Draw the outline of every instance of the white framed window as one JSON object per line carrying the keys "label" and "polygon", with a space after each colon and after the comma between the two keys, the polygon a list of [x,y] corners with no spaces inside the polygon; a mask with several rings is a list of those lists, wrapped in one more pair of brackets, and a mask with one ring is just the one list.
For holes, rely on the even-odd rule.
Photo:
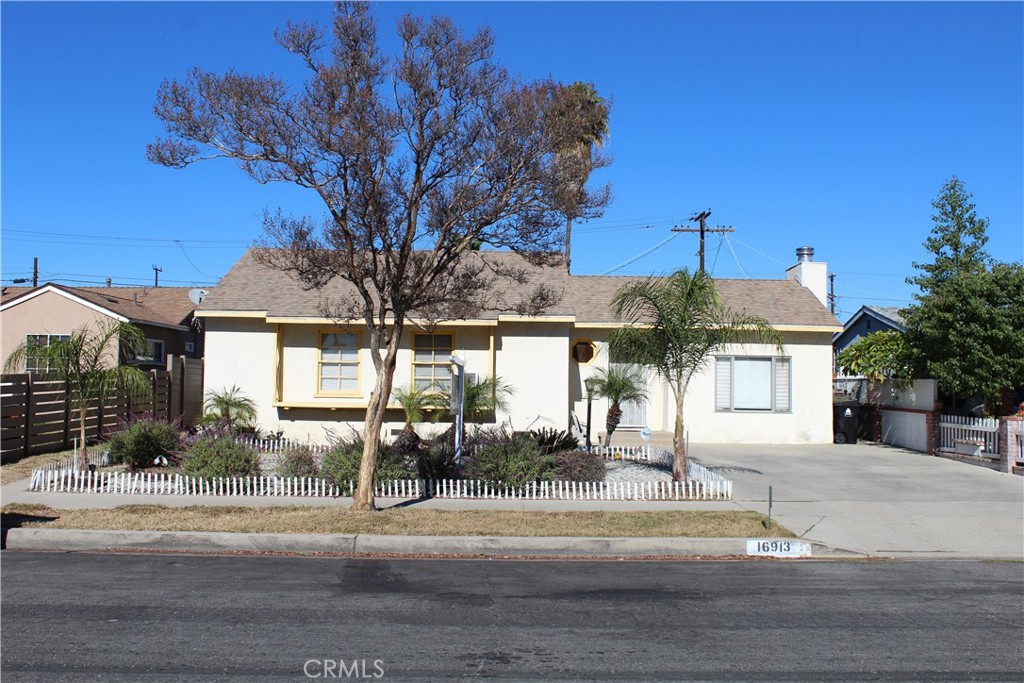
{"label": "white framed window", "polygon": [[454,335],[450,333],[438,334],[415,334],[413,340],[413,379],[414,387],[418,390],[427,391],[450,392],[452,378],[450,357],[454,350]]}
{"label": "white framed window", "polygon": [[44,373],[50,371],[42,355],[42,349],[56,342],[63,341],[70,341],[71,337],[69,334],[28,334],[26,337],[25,372]]}
{"label": "white framed window", "polygon": [[759,357],[721,356],[716,358],[715,371],[715,411],[756,412],[791,412],[791,360],[786,357]]}
{"label": "white framed window", "polygon": [[357,395],[359,391],[359,360],[360,336],[356,333],[320,331],[319,339],[318,393],[333,395]]}

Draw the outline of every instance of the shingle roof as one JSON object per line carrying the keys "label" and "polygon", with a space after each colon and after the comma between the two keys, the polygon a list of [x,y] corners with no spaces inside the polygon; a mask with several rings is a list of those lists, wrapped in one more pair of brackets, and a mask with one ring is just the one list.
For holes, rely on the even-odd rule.
{"label": "shingle roof", "polygon": [[[188,297],[190,288],[174,287],[71,287],[52,284],[40,287],[50,286],[76,296],[119,315],[134,323],[149,323],[163,325],[188,325],[188,319],[196,307]],[[17,287],[4,287],[0,301],[4,304],[37,288]]]}
{"label": "shingle roof", "polygon": [[[352,292],[351,286],[337,279],[320,291],[305,291],[288,274],[260,265],[248,250],[203,300],[198,311],[260,311],[271,317],[319,317],[321,297],[340,297]],[[610,303],[616,291],[627,282],[644,278],[624,276],[586,276],[570,275],[561,267],[533,267],[516,254],[505,252],[480,252],[485,258],[509,265],[519,265],[528,272],[530,279],[524,286],[505,280],[502,285],[509,301],[541,283],[562,294],[561,301],[544,313],[548,316],[574,316],[577,324],[617,322],[610,309]],[[838,321],[808,289],[791,280],[743,280],[721,279],[715,282],[723,302],[732,309],[760,315],[775,325],[791,325],[839,327]],[[479,319],[496,319],[498,312],[484,312]]]}

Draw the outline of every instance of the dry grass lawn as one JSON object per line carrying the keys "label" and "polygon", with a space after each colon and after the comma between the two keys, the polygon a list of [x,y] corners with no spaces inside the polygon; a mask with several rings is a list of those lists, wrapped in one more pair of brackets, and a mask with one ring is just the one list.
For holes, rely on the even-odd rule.
{"label": "dry grass lawn", "polygon": [[[0,465],[0,483],[7,484],[29,478],[32,474],[32,470],[46,464],[74,458],[74,449],[64,451],[29,456],[16,461]],[[100,452],[108,449],[108,444],[100,443],[89,447],[90,452]]]}
{"label": "dry grass lawn", "polygon": [[794,533],[773,523],[771,531],[765,527],[766,517],[755,512],[683,511],[599,512],[533,512],[490,510],[432,510],[394,509],[368,513],[355,513],[336,508],[310,507],[228,507],[214,506],[170,507],[147,505],[124,506],[112,509],[71,510],[55,509],[40,505],[12,504],[2,508],[3,526],[121,530],[211,531],[235,532],[460,536],[686,537],[695,538],[794,537]]}

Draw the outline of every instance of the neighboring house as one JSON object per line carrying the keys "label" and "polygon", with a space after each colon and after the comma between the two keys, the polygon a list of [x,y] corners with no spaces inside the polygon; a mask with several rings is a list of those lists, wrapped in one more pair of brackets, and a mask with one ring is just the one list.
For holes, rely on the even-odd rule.
{"label": "neighboring house", "polygon": [[836,354],[866,336],[876,332],[894,330],[901,332],[906,331],[903,318],[898,307],[885,307],[864,305],[845,324],[842,331],[835,335],[833,342],[833,349]]}
{"label": "neighboring house", "polygon": [[[99,288],[71,287],[55,284],[45,284],[35,288],[4,287],[0,300],[0,354],[3,362],[19,344],[44,346],[54,341],[68,338],[73,331],[84,326],[96,326],[102,321],[130,322],[142,329],[149,343],[148,354],[129,360],[143,369],[165,368],[168,355],[201,358],[204,352],[203,333],[193,315],[196,304],[191,301],[188,288],[170,287],[103,287]],[[23,371],[41,371],[30,351]]]}
{"label": "neighboring house", "polygon": [[[344,435],[350,427],[360,430],[373,383],[374,366],[369,356],[366,329],[360,320],[341,325],[319,314],[321,296],[337,299],[351,291],[338,279],[321,292],[305,291],[286,274],[261,265],[247,251],[196,310],[206,326],[205,386],[211,391],[236,385],[258,405],[258,420],[264,430],[281,430],[288,436],[323,442],[328,432]],[[608,363],[608,331],[622,325],[610,312],[611,298],[629,277],[569,275],[564,268],[534,268],[513,253],[481,252],[479,257],[520,264],[531,275],[530,285],[544,284],[563,294],[560,303],[536,318],[519,315],[510,310],[421,328],[408,323],[394,379],[396,387],[450,382],[450,354],[465,358],[466,370],[481,377],[499,376],[515,390],[509,410],[495,418],[517,430],[547,427],[569,430],[573,415],[586,418],[585,380]],[[729,307],[763,315],[782,333],[785,345],[781,354],[771,345],[734,345],[722,350],[690,385],[685,410],[690,439],[695,442],[832,443],[832,336],[842,328],[826,307],[827,264],[812,261],[809,248],[781,280],[716,280],[721,297]],[[672,432],[675,406],[667,386],[651,375],[648,403],[628,407],[620,428]],[[388,412],[385,435],[402,427],[405,419],[397,404]],[[607,401],[594,400],[594,436],[604,424]],[[502,294],[511,295],[518,286],[502,282]]]}

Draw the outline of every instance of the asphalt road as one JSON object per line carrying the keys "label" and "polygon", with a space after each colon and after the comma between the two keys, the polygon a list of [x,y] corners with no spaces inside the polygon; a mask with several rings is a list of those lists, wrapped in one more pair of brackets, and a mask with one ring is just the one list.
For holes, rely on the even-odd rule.
{"label": "asphalt road", "polygon": [[202,681],[407,680],[814,681],[1021,681],[1024,676],[1024,564],[1013,562],[768,561],[764,562],[585,562],[417,560],[8,552],[2,555],[2,669],[3,681]]}

